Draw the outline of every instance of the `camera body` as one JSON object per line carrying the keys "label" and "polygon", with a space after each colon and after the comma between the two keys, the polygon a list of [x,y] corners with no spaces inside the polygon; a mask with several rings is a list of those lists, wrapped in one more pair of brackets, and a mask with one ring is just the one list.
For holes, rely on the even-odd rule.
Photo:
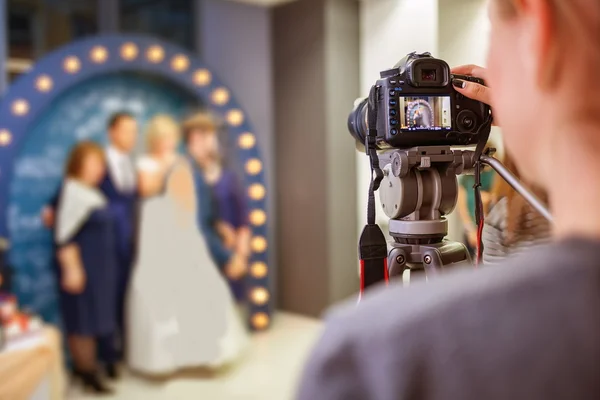
{"label": "camera body", "polygon": [[[434,58],[428,53],[419,54],[411,53],[401,60],[391,69],[381,72],[381,77],[374,86],[378,89],[375,107],[377,111],[377,139],[376,144],[378,149],[403,148],[410,148],[418,146],[466,146],[478,143],[480,137],[491,129],[491,111],[489,106],[481,102],[470,99],[457,92],[452,84],[453,78],[484,84],[483,80],[463,75],[452,75],[446,62]],[[350,132],[360,144],[364,145],[368,130],[368,99],[363,99],[350,115],[348,123]]]}

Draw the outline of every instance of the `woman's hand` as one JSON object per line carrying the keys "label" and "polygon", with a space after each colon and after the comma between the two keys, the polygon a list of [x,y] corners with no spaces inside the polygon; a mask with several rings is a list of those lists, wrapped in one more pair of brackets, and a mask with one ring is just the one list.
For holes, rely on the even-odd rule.
{"label": "woman's hand", "polygon": [[73,265],[66,268],[64,268],[62,280],[61,285],[63,289],[68,293],[76,295],[76,294],[80,294],[84,291],[86,283],[86,278],[85,273],[82,267],[77,265]]}
{"label": "woman's hand", "polygon": [[84,268],[81,259],[78,246],[74,244],[69,244],[59,249],[57,254],[62,273],[61,286],[65,292],[72,294],[80,294],[84,291],[86,283],[86,277]]}
{"label": "woman's hand", "polygon": [[247,271],[247,259],[239,254],[235,253],[234,254],[225,268],[225,275],[230,279],[234,280],[238,280],[245,276]]}
{"label": "woman's hand", "polygon": [[[489,87],[473,82],[458,79],[454,79],[452,82],[458,92],[469,98],[485,103],[492,106],[491,92]],[[486,76],[487,70],[482,67],[474,65],[465,65],[456,67],[451,70],[451,74],[466,75],[486,80]]]}
{"label": "woman's hand", "polygon": [[41,215],[42,221],[46,228],[50,229],[54,226],[55,220],[55,213],[54,209],[48,206],[47,206],[43,208]]}
{"label": "woman's hand", "polygon": [[223,242],[223,244],[227,249],[232,250],[236,247],[237,237],[235,229],[229,224],[225,222],[220,221],[216,223],[216,229]]}
{"label": "woman's hand", "polygon": [[244,257],[249,258],[251,254],[251,250],[250,246],[251,238],[252,233],[249,227],[242,227],[237,230],[236,247],[236,252]]}

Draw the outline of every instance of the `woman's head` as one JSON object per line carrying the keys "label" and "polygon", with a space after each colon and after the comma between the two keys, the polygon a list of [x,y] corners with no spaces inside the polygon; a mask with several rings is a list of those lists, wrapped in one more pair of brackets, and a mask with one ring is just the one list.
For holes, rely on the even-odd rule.
{"label": "woman's head", "polygon": [[178,124],[175,119],[168,115],[156,115],[148,122],[146,130],[146,139],[148,152],[159,156],[176,153],[180,140],[180,129]]}
{"label": "woman's head", "polygon": [[553,135],[560,134],[561,127],[567,127],[600,112],[600,102],[596,94],[600,89],[600,80],[595,78],[600,68],[600,0],[490,0],[491,40],[488,61],[488,83],[492,88],[494,112],[502,128],[507,145],[524,174],[531,179],[542,176],[544,167],[531,155],[531,150],[552,146]]}
{"label": "woman's head", "polygon": [[106,165],[104,151],[98,144],[90,141],[82,141],[75,146],[71,151],[69,155],[66,167],[66,176],[83,182],[91,186],[98,186],[104,177],[106,170]]}
{"label": "woman's head", "polygon": [[207,112],[199,112],[184,122],[183,127],[186,143],[188,151],[196,161],[203,163],[214,161],[218,161],[220,157],[219,143],[217,134],[219,130],[219,123],[213,115]]}

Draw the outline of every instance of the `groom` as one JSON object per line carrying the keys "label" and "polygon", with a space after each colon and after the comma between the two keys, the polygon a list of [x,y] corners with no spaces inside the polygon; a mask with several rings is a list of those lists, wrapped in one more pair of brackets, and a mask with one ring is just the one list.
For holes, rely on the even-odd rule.
{"label": "groom", "polygon": [[[137,179],[132,154],[135,148],[138,132],[138,124],[133,115],[125,112],[119,112],[112,115],[109,119],[107,128],[109,143],[106,149],[107,173],[100,187],[107,199],[109,207],[115,216],[116,228],[115,234],[119,266],[118,286],[118,308],[117,312],[119,332],[113,348],[123,352],[125,323],[124,318],[125,296],[128,287],[135,250],[136,218],[137,214],[138,194]],[[109,346],[108,355],[108,374],[114,378],[118,376],[114,364],[123,355],[111,351]]]}
{"label": "groom", "polygon": [[[124,309],[126,292],[128,287],[135,250],[136,223],[138,195],[136,174],[132,157],[132,153],[135,147],[138,133],[138,124],[133,115],[125,112],[117,112],[110,116],[107,125],[108,145],[105,151],[107,163],[107,173],[101,184],[101,189],[107,200],[109,208],[115,216],[115,236],[119,268],[118,278],[116,283],[118,296],[117,306],[118,326],[117,337],[100,338],[99,343],[100,358],[106,365],[107,376],[114,379],[119,377],[116,365],[122,358],[125,334]],[[42,216],[46,226],[50,228],[54,227],[54,214],[59,200],[60,188],[58,194],[51,200],[50,204],[44,211]]]}

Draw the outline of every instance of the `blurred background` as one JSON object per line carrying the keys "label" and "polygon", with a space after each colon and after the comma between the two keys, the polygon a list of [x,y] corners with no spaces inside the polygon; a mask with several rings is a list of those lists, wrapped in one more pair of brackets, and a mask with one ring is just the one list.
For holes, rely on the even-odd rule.
{"label": "blurred background", "polygon": [[[5,282],[11,274],[10,290],[4,287],[3,306],[13,304],[43,328],[21,327],[18,335],[10,336],[5,328],[4,350],[0,353],[0,394],[5,376],[19,375],[22,368],[31,371],[29,398],[88,398],[67,376],[66,390],[58,382],[64,359],[70,369],[53,261],[54,249],[52,231],[44,226],[42,211],[60,187],[67,154],[76,142],[91,139],[106,147],[107,120],[112,113],[123,111],[133,114],[139,125],[138,142],[132,154],[138,159],[145,154],[144,128],[155,114],[169,114],[179,122],[198,110],[209,110],[226,122],[219,140],[223,157],[236,175],[251,229],[243,321],[250,331],[250,349],[226,372],[175,377],[157,382],[128,372],[124,362],[122,378],[113,384],[115,399],[147,398],[290,399],[306,353],[319,332],[322,313],[336,302],[354,297],[358,290],[357,238],[365,222],[370,171],[367,157],[355,151],[354,141],[347,132],[346,121],[355,98],[366,96],[382,70],[389,68],[410,51],[429,52],[453,65],[485,63],[489,23],[484,0],[0,0],[0,108],[0,149],[7,164],[0,173],[2,223]],[[149,65],[120,69],[85,64],[88,50],[80,40],[108,49],[134,42],[137,58]],[[22,361],[3,372],[2,359],[38,357],[42,350],[49,360],[37,369]],[[450,218],[450,239],[464,241],[464,230],[456,212]],[[51,58],[78,57],[77,71],[50,64]],[[39,100],[41,74],[50,78],[52,100]],[[209,71],[215,82],[199,82],[198,71]],[[154,40],[167,56],[143,48]],[[67,75],[94,70],[74,84]],[[379,208],[378,223],[387,230],[385,214]],[[226,89],[227,99],[214,97],[214,89]],[[169,57],[178,55],[188,61],[169,64]],[[494,132],[495,145],[502,152],[499,132]],[[243,123],[230,115],[231,110],[241,112]],[[106,66],[119,56],[109,53]],[[163,63],[166,73],[152,67]],[[38,89],[25,89],[28,81]]]}

